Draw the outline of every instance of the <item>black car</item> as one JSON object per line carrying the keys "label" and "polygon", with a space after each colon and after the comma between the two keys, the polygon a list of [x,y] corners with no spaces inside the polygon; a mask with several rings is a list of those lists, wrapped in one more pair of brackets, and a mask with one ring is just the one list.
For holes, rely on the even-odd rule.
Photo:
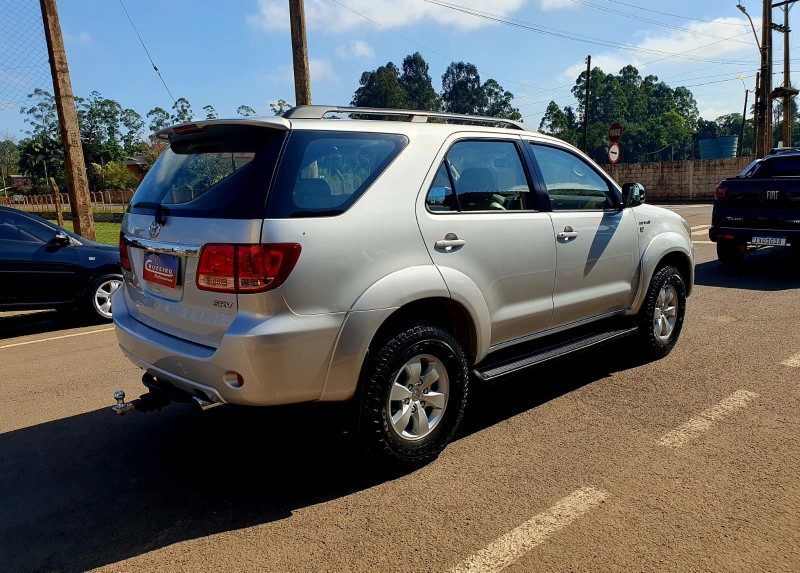
{"label": "black car", "polygon": [[87,240],[35,215],[12,208],[0,206],[0,311],[41,309],[78,310],[93,318],[111,321],[111,295],[120,285],[122,280],[118,247]]}

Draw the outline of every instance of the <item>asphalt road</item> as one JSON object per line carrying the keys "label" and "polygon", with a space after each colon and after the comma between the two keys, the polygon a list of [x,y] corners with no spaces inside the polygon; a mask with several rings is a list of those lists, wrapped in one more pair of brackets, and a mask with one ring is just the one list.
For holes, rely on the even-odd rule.
{"label": "asphalt road", "polygon": [[741,270],[722,270],[703,228],[711,222],[708,206],[678,207],[696,231],[696,289],[689,299],[683,336],[672,354],[662,360],[641,365],[625,343],[476,391],[461,434],[434,464],[404,476],[387,476],[372,471],[353,446],[340,409],[314,406],[259,410],[225,407],[199,414],[189,407],[173,405],[159,413],[116,416],[110,412],[113,390],[122,389],[130,396],[141,394],[140,373],[121,356],[109,326],[83,326],[62,322],[52,312],[0,316],[0,571],[264,571],[516,571],[772,571],[800,571],[800,271],[796,263],[775,248],[748,255]]}

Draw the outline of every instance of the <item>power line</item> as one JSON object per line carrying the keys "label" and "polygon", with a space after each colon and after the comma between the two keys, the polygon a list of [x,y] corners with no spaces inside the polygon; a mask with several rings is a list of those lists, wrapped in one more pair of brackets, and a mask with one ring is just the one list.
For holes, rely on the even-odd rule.
{"label": "power line", "polygon": [[659,26],[684,32],[696,35],[726,40],[749,45],[749,42],[746,42],[732,38],[727,38],[709,33],[673,25],[618,10],[602,6],[583,0],[569,0],[574,3],[587,6],[598,10],[644,22],[655,24]]}
{"label": "power line", "polygon": [[122,0],[118,0],[140,42],[153,68],[159,77],[173,103],[177,103],[174,97],[168,87],[160,71],[154,62],[144,42],[128,12]]}
{"label": "power line", "polygon": [[605,1],[640,10],[685,20],[709,23],[714,23],[722,25],[739,26],[746,26],[746,24],[738,24],[727,22],[721,22],[717,20],[710,20],[674,14],[660,11],[616,0],[607,0]]}
{"label": "power line", "polygon": [[711,63],[733,63],[741,65],[746,65],[742,62],[699,57],[693,57],[655,49],[639,47],[586,36],[581,36],[559,29],[540,26],[521,20],[508,18],[495,14],[474,9],[440,0],[422,0],[428,3],[488,20],[538,33],[578,42],[607,47],[654,54],[660,54],[672,57],[682,56],[686,59],[697,61],[703,61]]}
{"label": "power line", "polygon": [[[379,27],[407,41],[443,58],[451,62],[457,61],[459,59],[450,57],[403,35],[358,12],[350,7],[336,0],[330,0],[341,7]],[[514,84],[534,89],[542,89],[539,87],[519,82],[498,76],[494,77],[505,82]],[[494,74],[486,74],[490,75]]]}

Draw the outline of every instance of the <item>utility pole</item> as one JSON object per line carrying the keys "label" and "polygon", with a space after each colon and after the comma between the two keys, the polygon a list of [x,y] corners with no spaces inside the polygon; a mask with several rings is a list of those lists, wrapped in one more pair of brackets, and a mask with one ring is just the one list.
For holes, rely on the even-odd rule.
{"label": "utility pole", "polygon": [[[790,71],[789,20],[789,6],[787,3],[784,7],[784,73],[783,98],[783,145],[787,147],[792,147],[792,116],[791,111],[792,89],[790,81]],[[794,90],[795,94],[797,94],[797,90]]]}
{"label": "utility pole", "polygon": [[758,158],[758,151],[760,143],[759,134],[760,133],[759,126],[759,121],[758,119],[759,115],[760,95],[761,91],[760,84],[760,72],[757,72],[756,77],[754,93],[753,129],[753,146],[751,156]]}
{"label": "utility pole", "polygon": [[763,0],[762,24],[761,59],[760,81],[761,85],[758,109],[759,137],[757,145],[756,158],[763,158],[772,147],[773,136],[772,131],[772,45],[771,41],[772,23],[772,0]]}
{"label": "utility pole", "polygon": [[745,94],[744,106],[743,110],[741,128],[739,140],[738,151],[738,157],[742,157],[745,127],[747,111],[747,105],[749,90],[745,89]]}
{"label": "utility pole", "polygon": [[304,0],[289,0],[290,23],[293,57],[296,105],[311,105],[311,95],[310,77],[304,9]]}
{"label": "utility pole", "polygon": [[589,111],[590,85],[591,63],[591,55],[587,55],[587,69],[585,87],[585,99],[584,122],[583,145],[582,149],[585,154],[587,148],[589,117]]}
{"label": "utility pole", "polygon": [[68,182],[68,191],[72,208],[73,226],[75,233],[91,240],[95,240],[95,232],[85,166],[74,99],[56,4],[56,0],[40,0],[54,89],[62,142],[65,152],[65,163]]}

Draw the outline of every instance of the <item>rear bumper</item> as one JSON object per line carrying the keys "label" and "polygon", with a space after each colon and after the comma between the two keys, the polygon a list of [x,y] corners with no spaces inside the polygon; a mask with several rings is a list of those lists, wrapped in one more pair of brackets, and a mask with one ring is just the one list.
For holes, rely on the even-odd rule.
{"label": "rear bumper", "polygon": [[[150,374],[190,393],[202,392],[216,402],[261,406],[294,403],[318,400],[321,396],[335,341],[346,313],[310,315],[283,314],[269,317],[240,314],[231,325],[216,349],[186,341],[149,327],[130,316],[120,288],[113,301],[115,330],[121,351],[135,364]],[[236,373],[242,376],[244,384],[237,388]]]}
{"label": "rear bumper", "polygon": [[788,245],[800,245],[800,230],[761,229],[753,228],[740,228],[732,227],[712,226],[709,230],[709,234],[710,240],[716,242],[720,240],[733,240],[745,242],[751,242],[753,237],[785,238]]}

